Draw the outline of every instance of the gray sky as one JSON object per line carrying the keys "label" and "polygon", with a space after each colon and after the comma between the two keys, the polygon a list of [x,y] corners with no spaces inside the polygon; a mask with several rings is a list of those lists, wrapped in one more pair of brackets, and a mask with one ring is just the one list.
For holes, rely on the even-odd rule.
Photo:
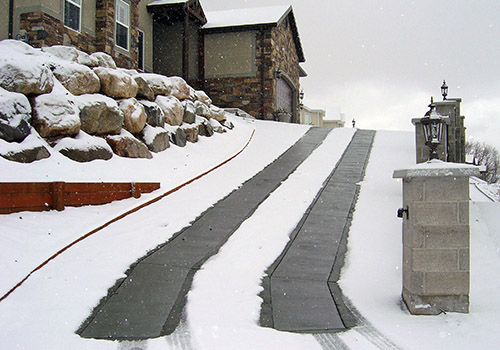
{"label": "gray sky", "polygon": [[462,114],[466,116],[467,137],[492,144],[500,150],[500,57],[500,0],[416,0],[222,0],[201,0],[205,11],[238,8],[292,4],[306,58],[303,67],[309,76],[300,80],[305,93],[305,104],[312,108],[325,108],[328,117],[333,118],[340,109],[346,116],[348,124],[355,117],[358,127],[393,130],[413,130],[411,118],[424,116],[431,96],[441,101],[440,86],[445,78],[449,87],[449,97],[462,97]]}

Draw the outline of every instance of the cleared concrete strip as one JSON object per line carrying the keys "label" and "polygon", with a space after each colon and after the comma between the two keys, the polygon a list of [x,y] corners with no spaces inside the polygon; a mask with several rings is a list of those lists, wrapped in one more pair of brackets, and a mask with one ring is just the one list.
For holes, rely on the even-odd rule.
{"label": "cleared concrete strip", "polygon": [[298,142],[262,171],[204,213],[189,227],[179,232],[168,242],[139,261],[130,268],[125,279],[118,281],[78,332],[82,337],[106,339],[145,339],[172,333],[178,325],[185,302],[186,295],[191,286],[193,275],[208,258],[217,253],[219,249],[236,230],[255,210],[323,141],[331,129],[313,127]]}
{"label": "cleared concrete strip", "polygon": [[337,294],[341,291],[336,285],[343,262],[347,234],[358,191],[358,182],[362,180],[375,133],[372,131],[358,130],[341,159],[326,181],[323,188],[291,236],[291,240],[282,254],[268,270],[267,275],[263,282],[264,290],[261,295],[264,300],[261,312],[261,325],[281,330],[303,332],[318,332],[344,329],[352,325],[353,318],[342,304],[342,298]]}

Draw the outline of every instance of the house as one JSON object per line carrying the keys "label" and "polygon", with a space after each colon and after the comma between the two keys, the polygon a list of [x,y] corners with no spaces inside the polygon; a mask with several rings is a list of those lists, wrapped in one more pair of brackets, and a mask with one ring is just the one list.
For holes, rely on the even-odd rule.
{"label": "house", "polygon": [[302,105],[300,109],[300,124],[310,125],[314,126],[323,127],[337,128],[341,128],[345,126],[345,115],[339,111],[337,115],[337,119],[331,119],[326,117],[326,111],[323,109],[312,109],[306,105]]}
{"label": "house", "polygon": [[59,44],[72,46],[88,53],[100,51],[110,54],[119,67],[130,68],[172,76],[181,76],[196,88],[205,90],[212,98],[215,104],[227,108],[239,108],[259,119],[273,119],[275,109],[286,109],[292,116],[292,122],[298,122],[298,105],[299,77],[307,76],[300,66],[305,59],[292,7],[275,7],[233,10],[205,13],[199,0],[7,0],[0,3],[0,39],[12,38],[24,40],[34,47],[49,46]]}

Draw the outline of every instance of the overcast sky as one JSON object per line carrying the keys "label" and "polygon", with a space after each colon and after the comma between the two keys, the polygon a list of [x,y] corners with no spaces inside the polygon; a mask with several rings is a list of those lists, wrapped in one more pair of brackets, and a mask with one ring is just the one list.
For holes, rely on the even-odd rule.
{"label": "overcast sky", "polygon": [[304,103],[312,108],[325,108],[329,118],[336,117],[339,109],[345,114],[348,126],[354,117],[358,127],[395,130],[413,130],[411,118],[424,116],[431,96],[441,101],[440,86],[445,78],[449,87],[449,97],[462,97],[462,114],[466,116],[467,138],[489,143],[500,149],[500,0],[420,0],[416,1],[396,0],[201,0],[205,11],[237,8],[282,5],[292,5],[297,23],[306,59],[303,67],[309,76],[300,80],[305,93]]}

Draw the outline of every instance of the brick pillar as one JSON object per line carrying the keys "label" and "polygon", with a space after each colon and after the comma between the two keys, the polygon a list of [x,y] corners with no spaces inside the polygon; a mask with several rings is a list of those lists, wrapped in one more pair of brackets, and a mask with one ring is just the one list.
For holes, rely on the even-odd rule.
{"label": "brick pillar", "polygon": [[476,176],[480,174],[478,167],[447,163],[437,160],[420,164],[411,169],[394,171],[393,178],[403,178],[403,211],[401,211],[403,222],[403,284],[402,297],[411,313],[422,315],[435,315],[444,312],[460,312],[467,313],[469,309],[469,283],[470,279],[469,260],[470,235],[469,220],[469,176]]}

